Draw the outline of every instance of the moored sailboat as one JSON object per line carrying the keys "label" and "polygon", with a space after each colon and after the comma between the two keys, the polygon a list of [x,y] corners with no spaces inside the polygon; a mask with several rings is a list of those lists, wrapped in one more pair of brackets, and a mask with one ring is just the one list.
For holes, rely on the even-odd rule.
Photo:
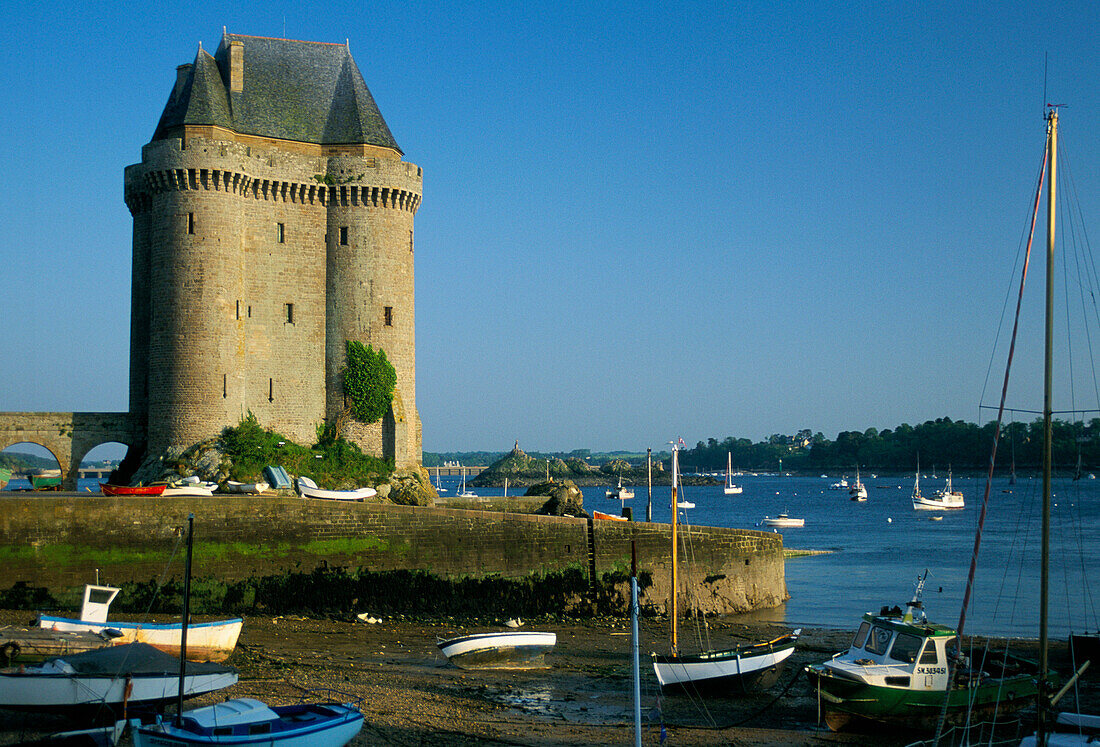
{"label": "moored sailboat", "polygon": [[866,487],[861,481],[858,467],[857,465],[855,482],[849,487],[849,492],[850,500],[854,501],[863,502],[867,500],[868,494]]}
{"label": "moored sailboat", "polygon": [[724,494],[729,495],[736,494],[740,494],[744,491],[742,487],[733,483],[732,478],[731,459],[731,455],[728,451],[727,456],[727,461],[726,480],[724,490]]}
{"label": "moored sailboat", "polygon": [[672,526],[672,574],[669,607],[671,630],[671,650],[669,656],[653,654],[654,671],[662,690],[674,689],[719,691],[723,694],[740,694],[766,689],[776,682],[788,657],[792,654],[800,633],[800,629],[768,641],[743,644],[727,650],[704,651],[694,655],[684,655],[679,652],[677,599],[678,595],[678,505],[678,447],[674,443],[672,459]]}
{"label": "moored sailboat", "polygon": [[953,490],[951,473],[950,468],[945,488],[937,491],[931,496],[923,496],[920,491],[919,482],[919,461],[912,496],[912,505],[915,510],[957,510],[965,508],[965,501],[962,492]]}

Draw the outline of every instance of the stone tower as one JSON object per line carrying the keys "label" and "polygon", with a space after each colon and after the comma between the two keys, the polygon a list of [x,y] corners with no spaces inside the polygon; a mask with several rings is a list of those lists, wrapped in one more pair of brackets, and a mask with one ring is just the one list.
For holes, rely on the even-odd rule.
{"label": "stone tower", "polygon": [[392,410],[372,426],[349,420],[343,434],[370,454],[393,458],[399,468],[421,462],[421,427],[415,399],[414,279],[413,227],[422,192],[422,169],[405,161],[346,46],[225,34],[214,57],[200,47],[193,63],[182,65],[151,142],[142,148],[142,161],[125,169],[125,200],[134,218],[130,385],[130,412],[146,424],[150,453],[186,446],[216,434],[252,411],[261,424],[306,445],[315,442],[317,426],[345,409],[341,376],[347,339],[382,348],[398,373]]}

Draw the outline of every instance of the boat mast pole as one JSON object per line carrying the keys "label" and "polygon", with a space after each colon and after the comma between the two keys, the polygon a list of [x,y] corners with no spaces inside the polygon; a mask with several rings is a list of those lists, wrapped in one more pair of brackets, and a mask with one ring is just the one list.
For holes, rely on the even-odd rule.
{"label": "boat mast pole", "polygon": [[648,492],[646,512],[646,522],[652,522],[652,448],[647,446],[647,480]]}
{"label": "boat mast pole", "polygon": [[1052,444],[1053,315],[1055,230],[1056,209],[1057,139],[1058,112],[1052,108],[1048,115],[1048,158],[1050,166],[1050,178],[1048,186],[1048,213],[1046,291],[1046,312],[1044,378],[1042,510],[1040,604],[1040,625],[1039,700],[1037,730],[1037,744],[1045,744],[1045,724],[1048,701],[1047,685],[1048,669],[1048,617]]}
{"label": "boat mast pole", "polygon": [[671,656],[677,656],[678,652],[677,587],[678,539],[677,534],[678,518],[678,447],[674,442],[672,452],[672,471],[671,504],[672,515],[671,524],[672,555],[670,601],[671,643]]}
{"label": "boat mast pole", "polygon": [[175,723],[177,727],[182,727],[182,718],[185,687],[187,634],[189,619],[191,568],[192,562],[193,528],[194,514],[190,513],[188,517],[188,524],[187,545],[185,559],[185,568],[184,591],[180,646],[180,669],[177,708]]}

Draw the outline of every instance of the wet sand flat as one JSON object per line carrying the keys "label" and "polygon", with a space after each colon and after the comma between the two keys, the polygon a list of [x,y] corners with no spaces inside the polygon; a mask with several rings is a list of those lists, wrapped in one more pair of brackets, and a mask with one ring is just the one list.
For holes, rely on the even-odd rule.
{"label": "wet sand flat", "polygon": [[[628,744],[634,742],[629,620],[527,623],[523,629],[556,632],[559,641],[543,670],[462,670],[448,663],[435,645],[438,638],[504,629],[501,624],[459,625],[452,622],[385,619],[376,624],[296,617],[247,617],[238,648],[228,663],[240,669],[240,681],[233,688],[189,702],[193,707],[231,697],[252,696],[277,704],[297,702],[300,698],[360,700],[366,723],[353,745],[561,745]],[[667,650],[667,622],[646,619],[642,624],[641,679],[644,744],[658,744],[662,724],[670,744],[687,745],[902,745],[913,741],[914,734],[834,734],[817,722],[817,698],[801,671],[803,664],[821,661],[848,646],[850,631],[806,630],[782,677],[771,691],[750,697],[701,699],[685,695],[660,696],[648,653]],[[64,720],[0,710],[0,744],[15,744],[67,726]],[[782,627],[724,619],[708,626],[713,647],[772,637],[786,631]],[[0,612],[0,623],[26,622],[31,612]],[[1098,703],[1093,680],[1085,680],[1086,703]],[[693,630],[684,630],[682,642],[694,636]]]}

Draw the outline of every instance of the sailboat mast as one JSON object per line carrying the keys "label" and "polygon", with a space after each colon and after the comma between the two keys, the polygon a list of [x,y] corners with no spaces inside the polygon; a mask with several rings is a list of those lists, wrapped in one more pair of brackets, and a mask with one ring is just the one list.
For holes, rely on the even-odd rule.
{"label": "sailboat mast", "polygon": [[678,614],[677,610],[678,582],[677,576],[678,572],[678,446],[673,443],[672,461],[671,506],[672,513],[671,524],[671,533],[672,551],[670,600],[671,646],[671,656],[678,656]]}
{"label": "sailboat mast", "polygon": [[183,610],[181,623],[180,660],[177,705],[175,720],[176,727],[182,727],[183,704],[185,693],[185,685],[187,658],[187,635],[190,612],[190,590],[192,563],[194,513],[190,513],[188,517],[187,543],[186,547],[184,581]]}
{"label": "sailboat mast", "polygon": [[1045,713],[1047,704],[1048,648],[1048,618],[1052,445],[1053,317],[1055,229],[1057,169],[1057,131],[1058,113],[1052,108],[1048,116],[1047,146],[1050,169],[1050,179],[1048,185],[1048,213],[1046,287],[1043,434],[1043,452],[1040,606],[1040,640],[1038,729],[1039,744],[1043,744]]}

